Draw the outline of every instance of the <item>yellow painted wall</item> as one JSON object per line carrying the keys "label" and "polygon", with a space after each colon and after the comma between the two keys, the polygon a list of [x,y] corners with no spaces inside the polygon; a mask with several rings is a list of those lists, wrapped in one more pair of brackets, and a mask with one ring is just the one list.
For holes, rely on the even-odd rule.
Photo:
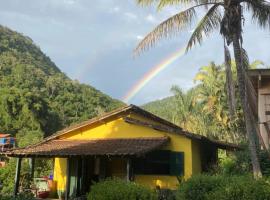
{"label": "yellow painted wall", "polygon": [[67,159],[65,158],[55,158],[54,167],[54,181],[56,181],[57,186],[57,190],[64,191],[65,189],[66,177],[66,173]]}
{"label": "yellow painted wall", "polygon": [[194,140],[192,140],[192,174],[195,175],[193,174],[198,174],[200,173],[202,169],[201,164],[201,147],[199,142]]}
{"label": "yellow painted wall", "polygon": [[[98,123],[94,125],[90,125],[71,132],[64,135],[59,138],[64,139],[69,139],[73,140],[80,139],[87,139],[116,138],[126,138],[149,137],[159,137],[166,136],[170,137],[170,141],[163,149],[179,152],[184,152],[184,178],[186,179],[190,177],[193,172],[198,172],[201,170],[197,167],[199,164],[199,157],[192,156],[192,150],[196,151],[196,153],[199,153],[195,143],[193,144],[191,139],[183,136],[159,131],[146,127],[130,124],[125,122],[123,118],[118,118],[112,121],[103,121]],[[168,176],[137,175],[135,178],[135,182],[141,183],[149,186],[156,187],[157,184],[162,187],[174,189],[178,186],[178,182],[176,177]],[[55,166],[55,179],[58,183],[57,187],[59,191],[64,188],[65,174],[66,164],[66,160],[56,159]],[[157,123],[149,119],[145,119],[141,116],[132,114],[131,117],[154,123]],[[122,173],[116,172],[114,174],[120,174]],[[195,164],[193,167],[193,163]]]}
{"label": "yellow painted wall", "polygon": [[156,176],[152,175],[136,175],[135,178],[135,182],[142,185],[153,188],[156,188],[157,186],[164,189],[164,188],[169,189],[177,189],[179,185],[179,183],[176,177],[171,176],[157,175]]}
{"label": "yellow painted wall", "polygon": [[160,137],[164,136],[164,133],[146,127],[138,126],[127,123],[121,118],[120,118],[113,121],[107,122],[102,122],[101,121],[99,125],[91,125],[72,132],[66,134],[61,137],[61,139],[87,139],[92,140],[90,139],[119,138],[127,138],[148,137]]}

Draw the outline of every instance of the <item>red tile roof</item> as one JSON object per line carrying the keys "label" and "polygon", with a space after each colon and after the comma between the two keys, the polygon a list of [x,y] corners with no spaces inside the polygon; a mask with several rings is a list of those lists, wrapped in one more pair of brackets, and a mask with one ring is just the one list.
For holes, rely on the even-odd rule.
{"label": "red tile roof", "polygon": [[13,157],[35,157],[33,156],[42,157],[53,157],[84,156],[104,156],[102,155],[111,156],[140,155],[151,151],[160,147],[170,140],[168,137],[153,137],[151,138],[134,138],[126,139],[122,138],[118,139],[105,139],[83,140],[51,140],[35,145],[30,146],[23,148],[19,148],[11,150],[4,152],[5,155]]}

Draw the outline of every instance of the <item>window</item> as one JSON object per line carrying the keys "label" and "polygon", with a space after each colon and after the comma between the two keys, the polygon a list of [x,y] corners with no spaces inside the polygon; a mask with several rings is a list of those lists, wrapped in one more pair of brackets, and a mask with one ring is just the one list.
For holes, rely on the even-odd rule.
{"label": "window", "polygon": [[133,163],[134,169],[135,174],[156,175],[170,175],[179,176],[184,175],[184,153],[182,152],[174,152],[166,150],[161,150],[159,151],[155,151],[145,155],[145,156],[140,158],[136,158]]}

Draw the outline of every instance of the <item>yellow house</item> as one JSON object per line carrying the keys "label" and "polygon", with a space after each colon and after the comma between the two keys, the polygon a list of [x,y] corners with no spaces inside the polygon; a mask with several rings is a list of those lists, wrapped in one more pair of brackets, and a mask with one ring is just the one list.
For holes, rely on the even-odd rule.
{"label": "yellow house", "polygon": [[188,179],[191,175],[200,173],[207,170],[209,166],[217,161],[217,149],[235,150],[238,147],[234,145],[212,140],[202,136],[186,132],[179,127],[134,105],[130,105],[113,111],[104,115],[84,122],[67,128],[45,139],[40,143],[23,148],[16,149],[5,152],[6,155],[12,157],[18,157],[15,188],[14,193],[18,193],[18,188],[21,160],[23,158],[49,157],[54,159],[54,172],[53,177],[57,185],[57,189],[58,193],[65,192],[66,199],[72,196],[79,196],[88,192],[93,181],[98,181],[108,177],[117,177],[152,187],[175,189],[179,183],[178,178]]}

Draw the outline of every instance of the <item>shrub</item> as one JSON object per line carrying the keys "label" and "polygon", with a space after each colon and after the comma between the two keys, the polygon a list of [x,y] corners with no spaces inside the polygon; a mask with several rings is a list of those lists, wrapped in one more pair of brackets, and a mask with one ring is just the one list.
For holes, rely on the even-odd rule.
{"label": "shrub", "polygon": [[219,176],[199,175],[198,176],[194,176],[189,179],[185,182],[184,182],[180,185],[178,190],[176,194],[176,199],[179,200],[206,200],[207,196],[206,195],[222,185],[224,181],[225,180],[221,177]]}
{"label": "shrub", "polygon": [[156,193],[150,189],[139,185],[132,182],[128,182],[118,179],[108,179],[104,181],[97,183],[92,186],[91,187],[91,191],[88,195],[87,199],[90,200],[142,200],[156,200],[157,198]]}
{"label": "shrub", "polygon": [[270,176],[270,162],[269,155],[269,151],[267,151],[263,150],[265,151],[260,151],[259,154],[259,156],[261,168],[263,175],[268,176]]}
{"label": "shrub", "polygon": [[[220,153],[219,158],[220,156],[218,167],[212,172],[213,174],[230,175],[246,175],[252,172],[252,167],[249,150],[248,149],[246,145],[242,145],[243,149],[243,150],[232,153],[228,155],[224,154],[225,153]],[[270,176],[270,165],[269,152],[267,151],[262,150],[258,150],[258,155],[263,175],[268,176]]]}
{"label": "shrub", "polygon": [[191,178],[182,184],[179,188],[177,192],[177,200],[216,200],[214,199],[223,200],[270,200],[270,187],[269,182],[264,179],[259,180],[255,180],[250,176],[218,176],[198,175],[200,176],[195,176]]}
{"label": "shrub", "polygon": [[228,183],[218,188],[207,195],[207,199],[210,200],[216,199],[223,200],[270,200],[270,186],[264,179],[255,181],[253,178],[249,177],[232,177]]}
{"label": "shrub", "polygon": [[35,199],[33,194],[31,193],[23,193],[19,194],[19,195],[15,197],[11,196],[1,196],[0,194],[0,199],[3,200],[33,200]]}
{"label": "shrub", "polygon": [[245,175],[251,172],[252,168],[251,162],[250,159],[249,151],[246,145],[242,145],[243,150],[232,153],[226,154],[225,151],[220,151],[219,154],[219,162],[215,172],[214,171],[215,174],[226,175]]}
{"label": "shrub", "polygon": [[168,189],[159,189],[158,191],[157,189],[158,200],[176,200],[175,191]]}

